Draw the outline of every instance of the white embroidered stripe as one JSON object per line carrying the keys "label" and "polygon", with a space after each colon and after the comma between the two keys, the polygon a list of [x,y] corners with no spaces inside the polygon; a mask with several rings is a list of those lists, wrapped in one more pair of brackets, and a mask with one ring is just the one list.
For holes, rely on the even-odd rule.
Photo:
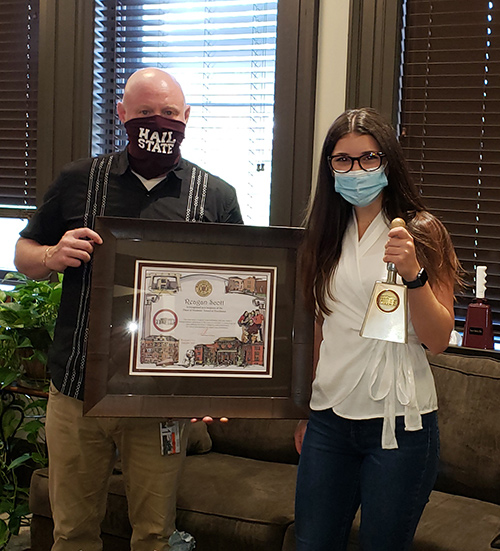
{"label": "white embroidered stripe", "polygon": [[[83,293],[83,284],[82,287],[79,302],[77,317],[77,325],[73,334],[72,351],[68,358],[65,368],[65,373],[62,384],[61,390],[64,394],[68,394],[68,384],[72,384],[68,380],[70,373],[73,374],[70,368],[74,360],[77,348],[78,323],[81,318],[81,312]],[[92,194],[93,182],[97,165],[99,163],[99,159],[97,158],[93,160],[89,174],[89,177],[87,191],[87,196],[83,221],[84,228],[88,226],[89,214],[92,207]],[[85,276],[82,273],[82,278]],[[72,376],[71,381],[74,380]]]}
{"label": "white embroidered stripe", "polygon": [[200,185],[201,183],[202,171],[200,171],[197,178],[196,185],[196,192],[194,200],[193,210],[192,219],[193,222],[196,221],[196,212],[199,202]]}
{"label": "white embroidered stripe", "polygon": [[189,188],[187,204],[185,220],[189,222],[190,216],[191,208],[194,189],[194,185],[196,174],[196,170],[194,166],[192,169],[191,175],[190,186]]}
{"label": "white embroidered stripe", "polygon": [[[85,307],[86,319],[84,323],[85,330],[83,340],[83,349],[80,358],[80,364],[78,370],[78,378],[75,390],[75,395],[78,396],[84,382],[88,337],[89,333],[88,326],[89,309],[91,285],[92,273],[92,262],[89,262],[86,266],[88,270],[86,283],[87,289]],[[99,215],[104,215],[105,211],[105,203],[107,195],[107,190],[113,155],[110,155],[107,161],[106,167],[104,175],[101,179],[101,171],[100,169],[95,187],[93,213],[93,217],[91,223],[91,228],[95,229],[95,219],[97,214],[98,198],[102,181],[102,187],[101,202],[99,210]]]}
{"label": "white embroidered stripe", "polygon": [[[79,374],[76,388],[73,390],[77,376],[77,372],[83,370],[82,359],[85,354],[85,333],[88,321],[88,304],[90,281],[89,265],[85,263],[82,274],[82,280],[78,311],[77,316],[77,323],[74,335],[74,344],[72,352],[66,368],[66,372],[71,371],[71,377],[68,390],[71,396],[77,396],[76,389],[81,378],[81,373]],[[98,190],[101,174],[105,160],[103,157],[100,161],[96,177],[91,179],[89,174],[88,191],[88,196],[86,210],[90,213],[87,217],[85,227],[93,228],[96,210],[96,187]]]}
{"label": "white embroidered stripe", "polygon": [[202,196],[200,204],[199,217],[199,221],[202,222],[203,220],[205,208],[205,203],[207,194],[208,180],[209,177],[207,172],[205,172],[204,175],[202,192]]}
{"label": "white embroidered stripe", "polygon": [[[84,381],[84,372],[86,357],[86,347],[88,339],[88,320],[92,267],[91,262],[85,265],[82,274],[82,283],[78,308],[77,321],[73,338],[72,350],[67,363],[62,388],[63,393],[73,396],[78,396]],[[94,160],[90,169],[84,219],[84,226],[94,229],[97,213],[104,216],[110,172],[114,155],[110,155],[106,162],[106,158]],[[102,185],[101,204],[98,206],[101,181]],[[99,166],[96,177],[96,167],[99,160]]]}

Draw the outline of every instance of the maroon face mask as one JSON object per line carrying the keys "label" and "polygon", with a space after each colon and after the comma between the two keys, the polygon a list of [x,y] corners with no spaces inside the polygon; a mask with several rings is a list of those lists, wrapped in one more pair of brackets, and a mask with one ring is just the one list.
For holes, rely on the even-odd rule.
{"label": "maroon face mask", "polygon": [[180,145],[184,139],[185,123],[157,115],[147,117],[131,119],[124,124],[129,140],[128,148],[129,162],[132,169],[139,174],[147,179],[155,178],[170,171],[178,162],[180,158]]}

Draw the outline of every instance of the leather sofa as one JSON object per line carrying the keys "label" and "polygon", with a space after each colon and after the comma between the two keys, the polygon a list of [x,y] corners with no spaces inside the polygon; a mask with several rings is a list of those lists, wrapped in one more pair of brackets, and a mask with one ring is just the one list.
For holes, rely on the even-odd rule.
{"label": "leather sofa", "polygon": [[[215,423],[207,429],[200,423],[195,425],[190,436],[189,455],[186,459],[178,495],[178,528],[194,535],[197,541],[196,551],[294,551],[294,496],[297,456],[293,444],[294,420],[233,420],[226,424]],[[452,348],[442,354],[429,356],[438,389],[441,442],[441,468],[437,483],[418,527],[413,549],[417,551],[486,551],[500,548],[500,361],[481,355],[465,355]],[[105,551],[128,550],[130,533],[122,477],[117,471],[112,478],[109,490],[108,509],[102,529]],[[47,492],[47,472],[39,469],[32,477],[30,499],[33,515],[31,527],[31,551],[50,551],[52,524]],[[350,551],[357,551],[357,518],[351,534]]]}

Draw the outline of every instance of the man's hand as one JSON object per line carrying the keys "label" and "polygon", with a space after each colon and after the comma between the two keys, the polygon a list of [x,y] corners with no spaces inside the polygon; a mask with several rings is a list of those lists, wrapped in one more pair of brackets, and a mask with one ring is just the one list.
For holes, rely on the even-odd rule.
{"label": "man's hand", "polygon": [[42,262],[49,270],[61,272],[68,267],[78,267],[83,263],[89,262],[95,246],[103,243],[102,238],[94,231],[86,227],[82,227],[66,232],[58,243],[51,247],[46,248]]}
{"label": "man's hand", "polygon": [[[213,418],[209,416],[206,416],[201,420],[207,424],[211,424],[214,420]],[[230,420],[226,417],[222,417],[218,420],[222,423],[226,423]],[[191,421],[191,423],[195,423],[199,421],[197,418],[192,418]]]}
{"label": "man's hand", "polygon": [[88,228],[82,227],[66,232],[58,243],[52,246],[43,245],[34,240],[21,237],[17,240],[14,263],[18,271],[35,280],[48,277],[52,271],[63,272],[68,266],[77,267],[89,261],[96,245],[100,245],[103,241],[99,234]]}

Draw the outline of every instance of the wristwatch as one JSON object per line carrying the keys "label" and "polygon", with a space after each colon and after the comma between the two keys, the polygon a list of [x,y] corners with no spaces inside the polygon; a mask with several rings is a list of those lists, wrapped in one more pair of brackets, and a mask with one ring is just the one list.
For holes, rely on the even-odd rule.
{"label": "wristwatch", "polygon": [[428,276],[426,271],[425,268],[421,268],[416,277],[413,281],[408,281],[403,278],[402,279],[403,283],[407,286],[408,289],[412,289],[422,287],[425,285],[428,280]]}

